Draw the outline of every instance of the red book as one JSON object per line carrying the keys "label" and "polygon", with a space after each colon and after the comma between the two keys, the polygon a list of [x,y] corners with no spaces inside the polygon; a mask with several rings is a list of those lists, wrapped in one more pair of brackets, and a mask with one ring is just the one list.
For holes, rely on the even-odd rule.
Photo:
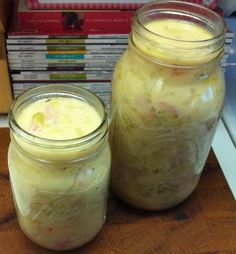
{"label": "red book", "polygon": [[[28,0],[28,7],[31,9],[135,9],[141,5],[145,3],[150,2],[150,0],[96,0]],[[182,0],[185,1],[199,4],[204,5],[214,10],[217,6],[217,0]]]}
{"label": "red book", "polygon": [[135,9],[141,5],[141,4],[149,2],[151,0],[97,0],[28,0],[28,7],[31,9],[130,9]]}
{"label": "red book", "polygon": [[134,11],[116,10],[29,10],[27,6],[27,0],[19,0],[18,11],[18,17],[19,27],[21,30],[38,29],[36,30],[51,31],[49,32],[56,31],[57,33],[70,32],[74,32],[84,34],[110,34],[108,33],[116,34],[129,33],[131,29],[131,23]]}

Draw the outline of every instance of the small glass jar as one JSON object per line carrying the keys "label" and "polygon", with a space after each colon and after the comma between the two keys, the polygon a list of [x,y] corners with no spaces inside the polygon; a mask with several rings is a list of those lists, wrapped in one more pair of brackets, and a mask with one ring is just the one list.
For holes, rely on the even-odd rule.
{"label": "small glass jar", "polygon": [[196,187],[210,150],[217,124],[222,112],[225,91],[224,78],[220,63],[224,48],[225,26],[223,19],[217,14],[202,6],[182,1],[157,1],[143,5],[137,10],[133,20],[132,30],[129,40],[129,46],[122,56],[115,69],[112,84],[112,113],[111,138],[113,154],[111,180],[112,189],[122,200],[138,208],[150,210],[159,210],[173,207],[187,198]]}
{"label": "small glass jar", "polygon": [[[56,250],[66,250],[76,248],[90,241],[99,231],[105,222],[111,157],[107,134],[108,130],[107,114],[104,105],[100,99],[90,92],[82,88],[68,85],[50,85],[30,89],[18,97],[13,104],[9,113],[9,124],[11,131],[11,141],[8,154],[8,160],[11,183],[18,220],[21,228],[26,235],[36,243],[45,248]],[[88,103],[98,112],[102,120],[100,126],[95,130],[87,135],[78,138],[63,140],[57,140],[41,138],[31,134],[22,128],[17,121],[17,117],[25,107],[38,100],[46,98],[48,100],[59,97],[76,99],[84,101]],[[73,117],[79,117],[79,114]]]}

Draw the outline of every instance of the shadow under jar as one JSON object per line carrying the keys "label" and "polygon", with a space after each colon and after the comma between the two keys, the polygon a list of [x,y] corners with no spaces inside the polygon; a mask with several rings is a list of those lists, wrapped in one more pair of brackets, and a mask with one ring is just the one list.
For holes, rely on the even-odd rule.
{"label": "shadow under jar", "polygon": [[114,70],[112,85],[112,110],[111,139],[113,155],[112,163],[111,184],[114,191],[120,198],[131,205],[142,209],[153,210],[159,210],[173,207],[187,198],[197,186],[201,173],[209,153],[217,124],[222,112],[225,90],[224,77],[220,62],[224,49],[225,27],[224,21],[219,15],[208,9],[199,5],[178,1],[158,1],[144,5],[136,11],[129,39],[129,45]]}
{"label": "shadow under jar", "polygon": [[11,183],[18,220],[21,228],[26,235],[32,240],[43,247],[55,250],[66,250],[76,248],[88,242],[99,232],[105,221],[111,158],[107,135],[108,131],[107,116],[104,105],[100,99],[88,91],[81,88],[68,85],[51,85],[42,86],[29,90],[18,97],[12,106],[9,115],[9,123],[11,131],[11,141],[8,154],[8,160]]}

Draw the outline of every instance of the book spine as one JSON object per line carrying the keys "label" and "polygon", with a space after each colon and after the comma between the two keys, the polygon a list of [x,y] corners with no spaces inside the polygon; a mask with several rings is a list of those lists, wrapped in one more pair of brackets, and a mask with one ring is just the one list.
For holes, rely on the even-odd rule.
{"label": "book spine", "polygon": [[27,38],[29,39],[6,39],[7,44],[34,44],[32,45],[37,44],[79,44],[83,45],[88,44],[126,44],[128,43],[127,39],[75,39],[71,38],[65,39],[31,39]]}
{"label": "book spine", "polygon": [[79,64],[77,63],[86,64],[95,64],[99,65],[100,64],[115,65],[118,59],[37,59],[33,58],[35,59],[8,59],[9,64],[20,64],[18,63],[25,64],[47,64]]}
{"label": "book spine", "polygon": [[44,2],[37,0],[28,0],[28,5],[29,9],[66,9],[70,10],[75,9],[126,9],[130,10],[131,9],[135,9],[141,5],[141,4],[149,1],[145,0],[139,1],[141,0],[127,1],[119,2],[119,1],[111,3],[112,2],[106,1],[98,1],[98,3],[88,3],[88,1],[83,1],[79,3],[77,3],[74,1],[64,1],[64,3],[54,3]]}
{"label": "book spine", "polygon": [[227,44],[231,44],[233,40],[233,38],[225,38],[225,43]]}
{"label": "book spine", "polygon": [[11,65],[11,73],[15,74],[15,73],[17,74],[22,71],[113,71],[114,68],[112,67],[102,67],[104,68],[96,67],[80,67],[76,66],[72,67],[68,66],[60,67],[57,66],[53,67],[37,67],[33,66],[29,67],[24,67],[21,65]]}
{"label": "book spine", "polygon": [[109,69],[112,68],[114,69],[115,63],[105,62],[103,61],[102,63],[101,61],[97,62],[94,61],[85,63],[84,62],[82,63],[40,63],[38,62],[33,65],[30,63],[24,63],[20,61],[17,63],[9,63],[9,65],[10,69],[15,68],[13,69],[19,68],[17,69],[25,68],[29,69],[33,66],[36,68],[75,68],[73,67],[80,68],[97,68],[97,67],[106,69],[109,68]]}
{"label": "book spine", "polygon": [[52,56],[57,56],[61,57],[69,55],[79,55],[83,54],[98,55],[111,55],[109,56],[116,55],[120,55],[125,51],[121,49],[117,49],[119,50],[85,50],[69,51],[71,50],[65,51],[67,50],[61,51],[10,51],[8,52],[8,56],[17,58],[24,57],[26,58],[31,57],[36,57],[40,56],[40,57],[49,55]]}
{"label": "book spine", "polygon": [[18,12],[19,27],[23,30],[26,29],[36,29],[45,31],[55,31],[59,33],[74,32],[78,32],[82,34],[104,34],[129,33],[131,29],[131,22],[133,15],[134,11],[76,11],[70,12],[60,11],[22,11],[22,10]]}
{"label": "book spine", "polygon": [[27,61],[31,61],[31,62],[35,60],[51,61],[68,60],[87,60],[85,59],[92,60],[98,60],[96,59],[104,60],[108,59],[109,60],[114,59],[112,60],[117,60],[120,58],[121,54],[35,54],[31,55],[27,54],[23,55],[8,54],[8,60],[11,61],[20,60]]}
{"label": "book spine", "polygon": [[25,45],[16,44],[10,45],[12,44],[7,44],[6,46],[8,51],[38,51],[42,50],[49,51],[54,51],[73,50],[87,50],[89,51],[94,50],[98,50],[100,51],[105,50],[103,51],[109,50],[111,51],[120,49],[122,50],[127,48],[127,44],[110,44],[90,45],[85,45],[87,44],[79,45],[69,45],[71,44],[65,45],[29,45],[25,44]]}
{"label": "book spine", "polygon": [[30,33],[24,30],[15,31],[11,31],[7,33],[7,38],[12,39],[59,39],[63,38],[68,39],[66,38],[85,39],[128,39],[128,34],[84,34],[74,32],[72,33],[67,32],[57,33],[54,31],[49,31],[45,32],[44,30],[37,30],[37,29]]}
{"label": "book spine", "polygon": [[106,72],[102,71],[98,72],[93,72],[89,71],[91,72],[22,72],[19,74],[11,74],[12,80],[15,81],[56,81],[81,80],[111,80],[112,74],[112,72]]}
{"label": "book spine", "polygon": [[224,54],[234,54],[234,50],[235,52],[234,48],[229,45],[225,45],[224,50]]}
{"label": "book spine", "polygon": [[[110,2],[112,1],[101,1],[101,0],[94,3],[94,1],[77,1],[73,0],[73,1],[68,0],[62,1],[52,1],[42,0],[28,0],[28,7],[31,9],[135,9],[141,5],[142,4],[149,2],[148,0],[133,0]],[[217,0],[186,0],[187,2],[191,2],[204,5],[214,10],[217,6]]]}
{"label": "book spine", "polygon": [[[60,70],[77,70],[85,68],[91,69],[90,68],[109,70],[113,70],[117,61],[115,60],[63,60],[65,61],[59,60],[53,62],[51,61],[46,61],[34,59],[35,60],[30,61],[15,59],[17,60],[9,60],[9,66],[11,70],[23,70],[21,69],[29,70],[34,69],[43,70],[47,69],[48,70]],[[230,53],[230,50],[229,52],[225,52],[225,53],[222,59],[227,59]]]}

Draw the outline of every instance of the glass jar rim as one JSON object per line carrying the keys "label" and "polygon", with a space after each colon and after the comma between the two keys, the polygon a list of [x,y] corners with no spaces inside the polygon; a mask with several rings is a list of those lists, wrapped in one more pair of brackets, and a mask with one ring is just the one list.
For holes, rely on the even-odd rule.
{"label": "glass jar rim", "polygon": [[[201,5],[178,0],[158,0],[143,5],[136,10],[132,24],[132,29],[130,36],[129,45],[133,45],[142,55],[147,56],[157,63],[174,66],[199,66],[214,61],[214,59],[220,59],[224,50],[224,46],[226,30],[225,20],[215,12]],[[160,20],[163,22],[160,27],[164,30],[164,21],[170,20],[178,22],[183,22],[188,25],[188,29],[192,29],[191,26],[198,31],[202,31],[203,37],[199,38],[195,36],[188,38],[187,29],[183,30],[180,27],[180,31],[184,31],[186,35],[179,38],[176,36],[171,37],[171,33],[161,34],[158,30],[158,25],[153,25],[153,30],[147,25]],[[174,31],[174,27],[172,22],[172,31]],[[178,30],[176,30],[176,35],[178,34]]]}
{"label": "glass jar rim", "polygon": [[[15,134],[31,145],[35,145],[47,148],[59,149],[72,148],[85,145],[94,140],[98,138],[99,140],[103,138],[107,135],[108,129],[108,124],[107,122],[108,116],[105,104],[104,103],[99,96],[88,90],[79,86],[66,84],[51,84],[49,85],[42,85],[35,87],[29,89],[20,94],[13,102],[9,110],[8,119],[8,123],[10,128],[13,132]],[[102,111],[102,120],[99,126],[91,132],[83,136],[75,138],[69,139],[51,139],[40,137],[30,133],[21,127],[17,122],[15,118],[15,114],[18,108],[22,106],[31,101],[36,101],[37,99],[48,98],[57,96],[71,98],[80,99],[89,102],[91,105],[91,101],[85,98],[82,94],[92,98],[89,99],[95,99]],[[48,90],[48,92],[44,92]]]}
{"label": "glass jar rim", "polygon": [[[134,26],[134,20],[137,20],[138,24],[145,30],[150,33],[156,36],[173,41],[180,42],[192,43],[209,42],[217,39],[221,37],[226,31],[227,30],[226,23],[222,17],[219,14],[212,10],[202,5],[190,2],[183,1],[177,0],[160,0],[156,1],[152,1],[146,4],[142,5],[136,10],[132,24],[132,29]],[[222,23],[222,28],[220,32],[215,36],[212,37],[212,38],[200,40],[184,40],[173,38],[156,33],[145,27],[140,19],[140,15],[147,7],[154,6],[162,5],[163,4],[176,4],[184,6],[192,6],[200,10],[203,10],[218,18],[220,18]]]}

